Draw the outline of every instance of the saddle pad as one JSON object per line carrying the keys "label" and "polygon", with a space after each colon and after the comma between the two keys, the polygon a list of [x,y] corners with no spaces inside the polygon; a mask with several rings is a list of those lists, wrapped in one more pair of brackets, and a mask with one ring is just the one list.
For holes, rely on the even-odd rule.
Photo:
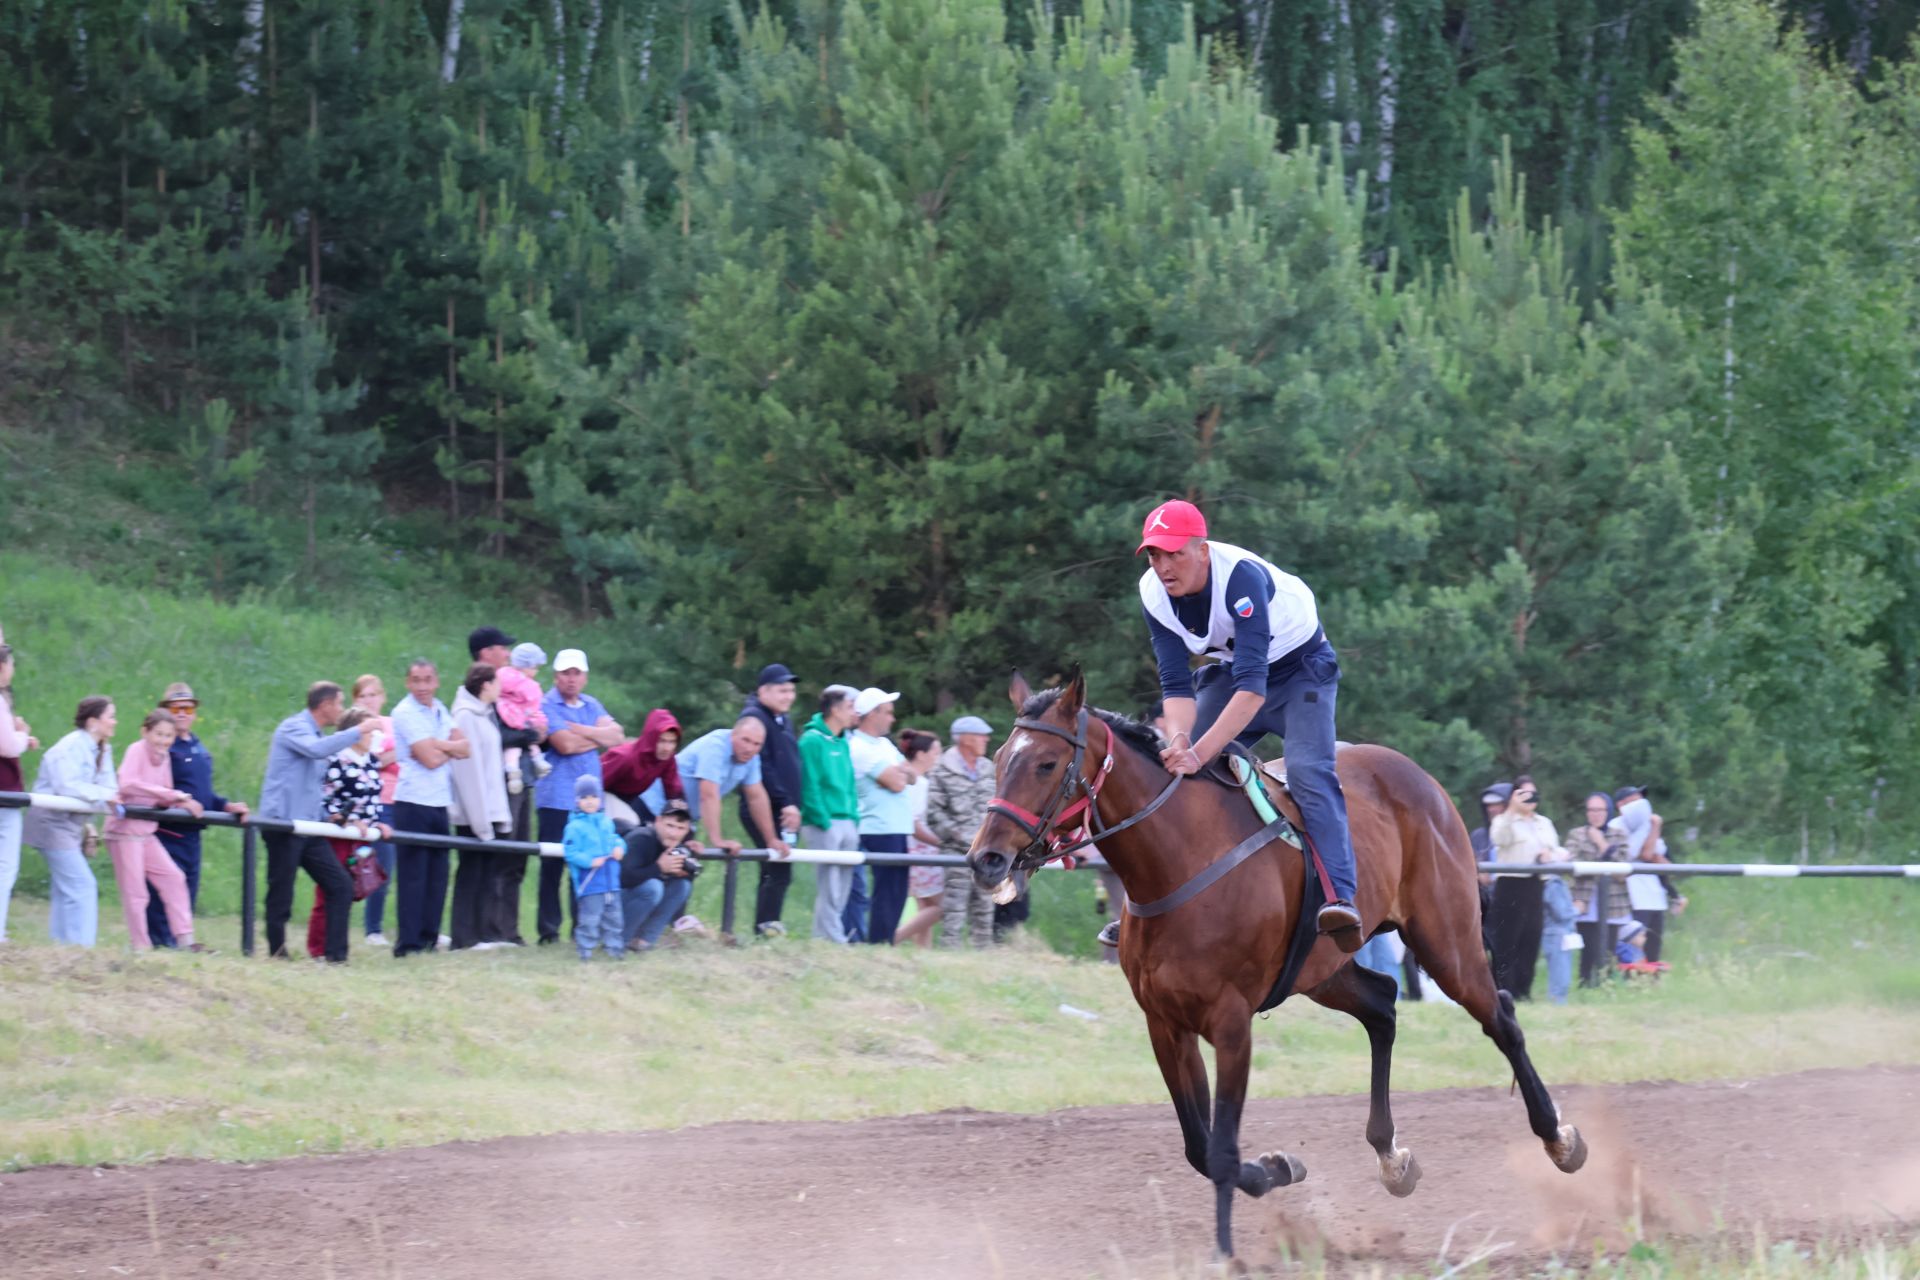
{"label": "saddle pad", "polygon": [[[1282,824],[1277,837],[1299,849],[1304,849],[1304,843],[1289,814],[1281,812],[1268,795],[1261,781],[1263,776],[1278,781],[1284,792],[1284,766],[1258,762],[1237,754],[1231,754],[1226,757],[1232,770],[1263,823],[1278,822]],[[1282,770],[1278,777],[1274,779],[1273,768]]]}

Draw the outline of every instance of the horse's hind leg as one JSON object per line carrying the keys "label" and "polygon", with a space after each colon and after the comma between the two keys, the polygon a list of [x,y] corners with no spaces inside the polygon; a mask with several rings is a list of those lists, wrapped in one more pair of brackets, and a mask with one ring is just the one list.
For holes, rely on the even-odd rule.
{"label": "horse's hind leg", "polygon": [[[1401,928],[1421,966],[1444,991],[1471,1014],[1509,1061],[1528,1112],[1530,1128],[1541,1139],[1552,1162],[1564,1172],[1576,1172],[1586,1161],[1587,1147],[1574,1126],[1561,1124],[1558,1111],[1531,1062],[1510,994],[1497,990],[1476,929],[1465,937],[1455,930],[1441,938],[1423,921],[1406,921]],[[1465,912],[1448,918],[1466,919]]]}
{"label": "horse's hind leg", "polygon": [[1396,1197],[1411,1195],[1422,1173],[1410,1150],[1398,1146],[1390,1104],[1390,1079],[1392,1051],[1395,1037],[1397,984],[1391,977],[1355,963],[1348,963],[1326,982],[1307,993],[1316,1003],[1353,1015],[1366,1028],[1371,1048],[1371,1095],[1366,1137],[1379,1159],[1381,1183]]}

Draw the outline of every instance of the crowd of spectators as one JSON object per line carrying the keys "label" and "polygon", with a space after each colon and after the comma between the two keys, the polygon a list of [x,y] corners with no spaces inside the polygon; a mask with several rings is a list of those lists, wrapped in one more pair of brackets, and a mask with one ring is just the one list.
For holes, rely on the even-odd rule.
{"label": "crowd of spectators", "polygon": [[[963,854],[995,788],[989,724],[967,715],[949,725],[950,746],[925,728],[895,729],[898,692],[827,684],[802,730],[792,716],[800,681],[784,663],[767,664],[734,720],[688,741],[672,711],[652,709],[633,738],[590,692],[588,656],[579,648],[559,649],[545,687],[546,650],[485,626],[468,635],[470,662],[447,700],[436,664],[416,659],[404,672],[405,693],[391,709],[381,676],[364,674],[347,687],[319,680],[273,732],[257,807],[216,791],[214,758],[193,731],[201,703],[187,683],[168,685],[115,768],[116,704],[104,695],[81,700],[70,731],[43,753],[31,790],[109,807],[104,832],[132,948],[206,949],[194,936],[202,827],[130,817],[125,806],[335,824],[352,838],[311,837],[265,824],[264,930],[271,955],[291,956],[287,934],[300,877],[313,883],[305,953],[337,964],[349,959],[355,903],[361,900],[364,943],[403,958],[423,952],[520,946],[526,853],[393,840],[394,835],[532,841],[562,846],[565,857],[539,857],[533,941],[553,945],[569,935],[582,960],[651,949],[674,931],[701,927],[685,913],[703,854],[767,848],[753,904],[757,936],[781,936],[795,849]],[[851,943],[991,946],[1009,924],[963,868],[819,864],[811,933],[831,943]],[[99,895],[91,864],[99,834],[84,813],[0,808],[0,942],[23,843],[41,851],[51,872],[50,936],[60,943],[95,945]],[[21,759],[41,744],[13,705],[14,654],[0,643],[0,790],[24,791]]]}
{"label": "crowd of spectators", "polygon": [[1483,917],[1497,985],[1519,1000],[1530,1000],[1540,957],[1545,956],[1549,1000],[1565,1004],[1572,987],[1574,954],[1579,953],[1579,983],[1590,988],[1615,972],[1641,972],[1660,967],[1666,918],[1685,909],[1686,901],[1657,868],[1672,864],[1661,818],[1653,809],[1645,785],[1631,784],[1586,795],[1580,824],[1570,829],[1563,841],[1553,822],[1538,810],[1539,790],[1530,775],[1488,785],[1478,797],[1484,823],[1470,834],[1477,861],[1519,866],[1561,862],[1624,862],[1647,865],[1649,870],[1632,874],[1574,877],[1498,872],[1482,876]]}

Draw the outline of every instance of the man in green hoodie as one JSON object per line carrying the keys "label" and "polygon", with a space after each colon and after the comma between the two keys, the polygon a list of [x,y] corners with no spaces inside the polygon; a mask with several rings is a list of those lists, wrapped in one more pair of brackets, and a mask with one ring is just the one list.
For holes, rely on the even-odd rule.
{"label": "man in green hoodie", "polygon": [[[854,723],[854,688],[832,684],[822,692],[818,712],[808,722],[798,742],[802,768],[801,799],[801,847],[812,850],[857,852],[859,806],[846,732]],[[857,867],[818,864],[813,936],[844,945],[848,940],[842,918]]]}

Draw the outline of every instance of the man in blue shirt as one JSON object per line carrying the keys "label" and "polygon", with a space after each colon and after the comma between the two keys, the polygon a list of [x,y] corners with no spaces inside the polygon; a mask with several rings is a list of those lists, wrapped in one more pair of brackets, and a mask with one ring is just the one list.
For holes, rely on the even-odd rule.
{"label": "man in blue shirt", "polygon": [[[197,717],[198,701],[189,685],[179,681],[168,687],[157,704],[174,718],[178,734],[169,752],[174,786],[192,796],[206,812],[226,812],[244,820],[250,810],[244,802],[226,799],[213,789],[213,758],[193,730]],[[197,911],[197,892],[201,863],[202,827],[195,825],[173,828],[161,827],[155,832],[161,844],[186,877],[190,903]],[[147,915],[150,938],[155,947],[176,945],[157,892],[151,889]]]}
{"label": "man in blue shirt", "polygon": [[[765,730],[758,720],[744,716],[730,729],[715,729],[690,744],[676,757],[696,832],[704,825],[707,847],[737,853],[742,842],[723,837],[721,798],[740,789],[757,824],[762,831],[776,831],[759,757],[765,742]],[[765,846],[782,858],[790,854],[790,847],[777,835]]]}
{"label": "man in blue shirt", "polygon": [[[337,684],[321,680],[308,689],[305,710],[279,723],[271,741],[258,816],[289,821],[324,822],[322,789],[325,772],[331,758],[356,743],[365,751],[378,727],[370,718],[358,728],[336,733],[323,733],[344,715],[343,689]],[[285,926],[291,914],[297,872],[304,868],[326,903],[325,959],[331,963],[346,963],[352,899],[352,880],[324,837],[266,830],[268,884],[265,899],[265,933],[270,955],[286,957]]]}
{"label": "man in blue shirt", "polygon": [[[1318,912],[1317,925],[1349,953],[1361,945],[1359,912],[1354,908],[1355,868],[1344,797],[1335,770],[1335,705],[1340,674],[1336,656],[1321,627],[1313,594],[1305,583],[1250,552],[1226,543],[1209,541],[1205,519],[1193,504],[1177,500],[1158,505],[1145,519],[1139,550],[1150,558],[1138,587],[1159,670],[1168,744],[1161,757],[1170,774],[1193,774],[1235,740],[1250,747],[1269,732],[1283,738],[1289,788],[1299,806],[1308,838],[1325,866],[1335,897]],[[1195,656],[1214,660],[1194,672],[1189,669]]]}
{"label": "man in blue shirt", "polygon": [[[624,731],[598,700],[585,692],[589,670],[587,656],[578,648],[561,649],[554,660],[554,685],[543,697],[542,706],[549,727],[548,756],[553,770],[535,786],[537,840],[548,843],[561,843],[576,800],[576,784],[582,776],[601,780],[601,752],[623,741]],[[561,886],[567,870],[561,859],[541,858],[536,924],[540,945],[556,943],[562,923]]]}

